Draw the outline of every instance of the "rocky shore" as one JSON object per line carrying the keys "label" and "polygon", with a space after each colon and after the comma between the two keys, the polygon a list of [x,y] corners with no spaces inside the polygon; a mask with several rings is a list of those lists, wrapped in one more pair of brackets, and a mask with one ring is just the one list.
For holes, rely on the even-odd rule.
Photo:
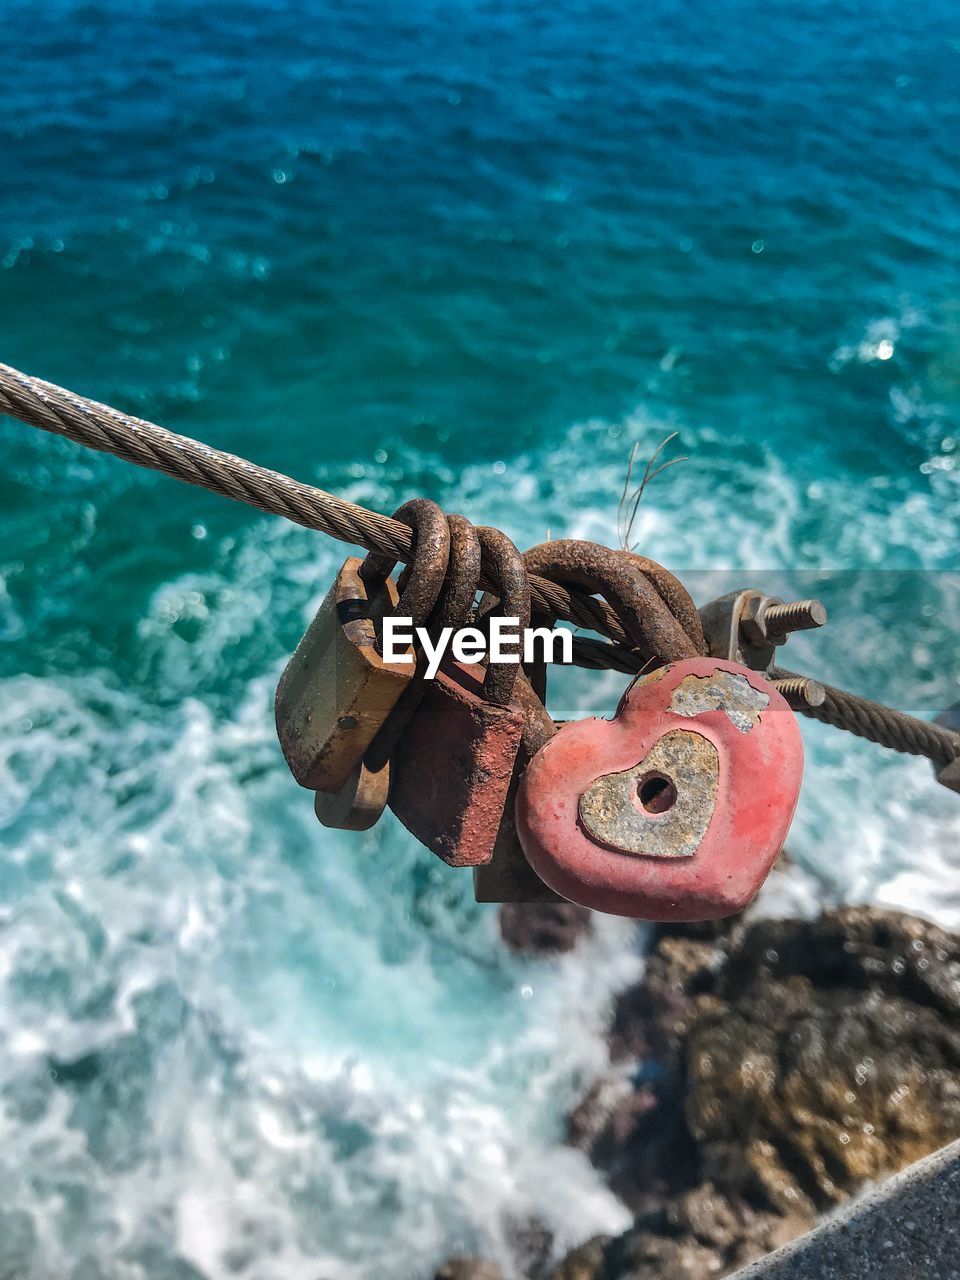
{"label": "rocky shore", "polygon": [[[722,1276],[812,1227],[818,1216],[960,1134],[960,939],[919,918],[873,907],[826,911],[818,920],[737,920],[710,925],[657,927],[642,980],[619,995],[610,1021],[610,1070],[590,1085],[568,1118],[568,1142],[584,1150],[634,1215],[633,1226],[620,1237],[588,1239],[557,1263],[548,1243],[516,1265],[527,1280],[695,1280]],[[526,951],[568,950],[591,922],[581,909],[553,906],[504,909],[500,927],[507,945]],[[504,1280],[499,1268],[484,1260],[463,1258],[443,1263],[434,1280]]]}

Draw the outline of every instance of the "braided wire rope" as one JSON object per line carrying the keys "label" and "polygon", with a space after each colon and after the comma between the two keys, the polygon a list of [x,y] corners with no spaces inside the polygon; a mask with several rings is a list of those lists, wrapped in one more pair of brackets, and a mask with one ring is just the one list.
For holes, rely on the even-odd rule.
{"label": "braided wire rope", "polygon": [[[26,374],[0,362],[0,411],[29,425],[243,503],[344,541],[409,563],[414,539],[408,526],[315,487]],[[960,734],[827,685],[827,697],[821,706],[799,708],[806,715],[902,753],[925,756],[942,765],[960,757]],[[636,672],[638,663],[616,614],[603,602],[580,591],[571,591],[536,575],[530,575],[531,601],[538,610],[608,637],[613,643],[576,638],[575,661],[584,666]],[[485,562],[480,585],[495,590],[495,578]],[[791,672],[771,672],[777,679],[797,679]]]}
{"label": "braided wire rope", "polygon": [[[350,543],[408,562],[412,556],[413,535],[406,525],[337,496],[251,462],[0,364],[0,410],[24,423],[70,439],[79,444],[200,487]],[[628,639],[615,613],[603,601],[530,575],[531,601],[542,611],[623,642]],[[495,590],[496,579],[485,562],[480,585]]]}
{"label": "braided wire rope", "polygon": [[[867,739],[877,744],[903,753],[926,757],[942,766],[960,757],[960,735],[942,726],[928,722],[829,685],[823,685],[826,697],[822,705],[800,709],[809,717]],[[798,679],[794,673],[776,669],[769,674],[778,679]]]}

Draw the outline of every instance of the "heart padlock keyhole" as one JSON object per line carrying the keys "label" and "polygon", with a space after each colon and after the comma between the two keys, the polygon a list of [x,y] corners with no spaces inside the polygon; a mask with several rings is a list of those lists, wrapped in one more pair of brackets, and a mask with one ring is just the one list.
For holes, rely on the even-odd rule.
{"label": "heart padlock keyhole", "polygon": [[637,801],[646,814],[653,816],[666,814],[674,807],[678,798],[676,785],[670,777],[658,771],[650,771],[637,782]]}

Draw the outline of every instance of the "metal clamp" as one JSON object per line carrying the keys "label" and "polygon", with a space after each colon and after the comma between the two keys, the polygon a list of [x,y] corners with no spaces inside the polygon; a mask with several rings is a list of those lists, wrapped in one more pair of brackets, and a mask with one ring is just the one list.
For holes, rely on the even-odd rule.
{"label": "metal clamp", "polygon": [[[724,595],[702,607],[699,611],[709,656],[735,662],[769,675],[774,667],[776,651],[794,631],[819,628],[827,621],[826,607],[819,601],[810,599],[786,603],[752,588]],[[774,681],[782,694],[795,709],[818,706],[825,701],[825,689],[818,681],[800,678],[787,681]]]}

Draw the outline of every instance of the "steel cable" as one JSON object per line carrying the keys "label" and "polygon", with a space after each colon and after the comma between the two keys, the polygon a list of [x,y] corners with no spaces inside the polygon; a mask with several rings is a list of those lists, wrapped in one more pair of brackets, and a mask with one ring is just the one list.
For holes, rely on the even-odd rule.
{"label": "steel cable", "polygon": [[[409,563],[413,541],[410,529],[397,521],[271,470],[0,364],[0,410],[27,424],[68,438],[80,444],[200,487],[350,543]],[[537,576],[530,576],[531,598],[539,610],[622,642],[628,639],[615,613],[601,601],[579,592],[573,592]],[[490,566],[484,563],[481,585],[488,590],[496,587]]]}
{"label": "steel cable", "polygon": [[[68,438],[79,444],[200,487],[350,543],[409,563],[414,539],[408,526],[307,484],[0,364],[0,410],[28,425]],[[960,757],[960,734],[828,685],[821,706],[799,708],[801,713],[899,752],[926,756],[941,766]],[[529,576],[532,604],[540,611],[609,637],[613,644],[577,637],[574,660],[585,666],[635,671],[640,664],[616,615],[605,603],[589,595],[564,588],[536,575]],[[481,586],[496,589],[491,567],[484,563]],[[773,679],[799,679],[786,671],[773,671]]]}

